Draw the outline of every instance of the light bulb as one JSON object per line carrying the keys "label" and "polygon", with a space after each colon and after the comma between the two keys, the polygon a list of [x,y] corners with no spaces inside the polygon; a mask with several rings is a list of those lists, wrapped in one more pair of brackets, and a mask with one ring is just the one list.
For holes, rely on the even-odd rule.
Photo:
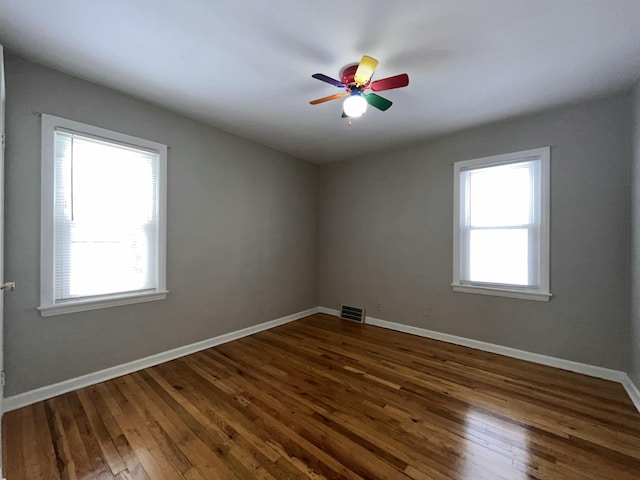
{"label": "light bulb", "polygon": [[352,117],[358,117],[362,116],[365,112],[367,107],[367,102],[365,98],[360,95],[351,95],[345,99],[343,106],[344,112],[347,116]]}

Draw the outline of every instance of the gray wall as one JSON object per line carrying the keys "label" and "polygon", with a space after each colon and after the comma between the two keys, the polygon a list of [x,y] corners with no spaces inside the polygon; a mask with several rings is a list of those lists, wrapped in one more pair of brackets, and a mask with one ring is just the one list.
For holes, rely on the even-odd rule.
{"label": "gray wall", "polygon": [[[433,141],[362,159],[319,167],[231,135],[147,103],[8,55],[7,59],[6,240],[5,279],[16,281],[19,289],[5,296],[5,339],[6,395],[12,395],[321,305],[337,309],[343,303],[366,306],[370,316],[563,358],[627,371],[631,363],[633,379],[640,385],[640,299],[634,294],[630,326],[630,199],[632,97],[621,95],[476,128]],[[40,118],[33,112],[45,112],[169,144],[168,275],[169,297],[163,301],[43,318],[36,311],[39,299],[40,171]],[[537,147],[552,145],[551,302],[545,303],[451,292],[452,232],[452,162]],[[640,84],[635,93],[635,127],[634,177],[640,186]],[[640,234],[634,236],[634,284],[640,279]],[[640,187],[634,190],[634,229],[640,225]]]}
{"label": "gray wall", "polygon": [[631,346],[631,361],[629,374],[636,386],[640,389],[640,81],[633,92],[633,135],[632,186],[632,249],[631,272],[632,279],[631,284],[631,332],[630,336]]}
{"label": "gray wall", "polygon": [[[343,303],[366,307],[372,317],[507,346],[523,350],[626,371],[629,361],[630,202],[631,112],[629,95],[620,95],[459,132],[442,139],[357,160],[323,166],[320,175],[320,306],[337,309]],[[551,290],[554,296],[549,303],[452,292],[452,163],[457,161],[551,145]]]}
{"label": "gray wall", "polygon": [[[8,396],[312,308],[317,305],[317,193],[318,171],[317,166],[225,133],[179,115],[104,88],[8,55],[6,59],[7,104],[6,184],[6,249],[5,278],[17,282],[17,290],[5,296],[5,362]],[[36,311],[39,301],[40,170],[40,118],[32,112],[44,112],[169,144],[168,171],[168,298],[163,301],[43,318]]]}

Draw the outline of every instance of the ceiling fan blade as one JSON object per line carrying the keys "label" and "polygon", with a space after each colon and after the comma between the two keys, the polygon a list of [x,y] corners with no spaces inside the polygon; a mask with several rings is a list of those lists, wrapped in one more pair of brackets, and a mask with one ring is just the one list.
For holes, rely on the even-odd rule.
{"label": "ceiling fan blade", "polygon": [[320,80],[335,86],[339,88],[345,88],[344,84],[338,80],[332,78],[320,73],[317,73],[312,75],[313,78]]}
{"label": "ceiling fan blade", "polygon": [[392,102],[374,93],[368,93],[370,94],[363,95],[369,104],[378,109],[382,111],[385,111],[392,106]]}
{"label": "ceiling fan blade", "polygon": [[310,101],[310,105],[315,105],[333,100],[334,100],[345,97],[345,96],[349,95],[348,91],[347,93],[340,94],[336,94]]}
{"label": "ceiling fan blade", "polygon": [[369,81],[378,64],[378,61],[370,56],[364,55],[361,60],[355,73],[354,78],[357,86],[361,86],[367,84]]}
{"label": "ceiling fan blade", "polygon": [[409,78],[407,73],[402,74],[374,81],[370,85],[371,90],[375,92],[380,91],[388,90],[397,88],[406,87],[409,83]]}

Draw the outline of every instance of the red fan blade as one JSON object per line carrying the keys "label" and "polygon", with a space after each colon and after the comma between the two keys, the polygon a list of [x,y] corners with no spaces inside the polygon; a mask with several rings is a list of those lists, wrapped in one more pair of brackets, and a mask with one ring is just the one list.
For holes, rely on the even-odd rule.
{"label": "red fan blade", "polygon": [[370,85],[371,91],[381,91],[404,87],[406,87],[409,83],[409,78],[407,73],[402,74],[374,81]]}
{"label": "red fan blade", "polygon": [[338,94],[332,95],[318,99],[310,101],[310,105],[315,105],[329,101],[345,97],[346,96],[350,94],[348,92],[343,94]]}

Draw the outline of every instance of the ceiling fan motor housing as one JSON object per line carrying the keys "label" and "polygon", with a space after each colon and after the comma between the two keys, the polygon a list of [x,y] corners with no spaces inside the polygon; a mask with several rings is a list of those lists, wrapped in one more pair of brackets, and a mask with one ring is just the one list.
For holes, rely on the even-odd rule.
{"label": "ceiling fan motor housing", "polygon": [[354,64],[345,68],[342,73],[342,78],[341,80],[343,84],[347,85],[347,86],[355,83],[355,74],[357,70],[358,66],[358,64]]}

